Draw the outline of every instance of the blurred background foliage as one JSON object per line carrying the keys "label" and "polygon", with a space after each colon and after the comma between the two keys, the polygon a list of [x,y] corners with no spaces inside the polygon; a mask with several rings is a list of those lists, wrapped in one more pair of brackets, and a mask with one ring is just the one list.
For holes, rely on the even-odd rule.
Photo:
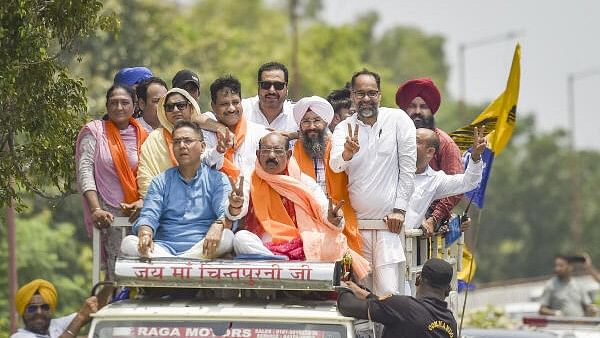
{"label": "blurred background foliage", "polygon": [[[437,126],[449,132],[471,121],[485,106],[466,104],[464,110],[446,90],[449,68],[443,49],[444,36],[428,34],[414,27],[396,26],[375,35],[378,18],[376,13],[367,11],[349,24],[334,26],[319,17],[320,0],[265,1],[205,0],[199,1],[105,0],[98,14],[116,19],[112,25],[93,23],[97,30],[90,38],[83,34],[72,39],[72,44],[61,50],[58,59],[63,68],[51,74],[69,77],[68,99],[84,108],[87,98],[87,112],[75,109],[69,115],[51,114],[56,105],[34,105],[43,101],[65,104],[60,100],[51,100],[60,92],[50,91],[30,103],[33,119],[42,121],[50,116],[60,125],[33,125],[34,130],[42,136],[59,133],[73,142],[60,139],[49,143],[61,142],[61,148],[45,149],[46,155],[53,152],[51,169],[44,171],[34,166],[38,189],[58,193],[47,182],[73,182],[74,165],[72,160],[74,137],[85,119],[101,116],[104,111],[104,96],[117,70],[123,67],[146,66],[169,83],[177,70],[188,67],[198,73],[201,79],[201,106],[205,111],[209,106],[208,86],[218,75],[231,74],[241,79],[244,97],[256,95],[256,72],[259,65],[274,59],[289,66],[293,63],[290,12],[296,12],[299,41],[297,77],[290,68],[290,85],[299,87],[294,101],[305,95],[326,96],[331,90],[344,86],[354,72],[366,67],[382,75],[382,106],[395,107],[395,92],[399,83],[414,77],[431,76],[443,93],[443,102],[436,116]],[[599,224],[600,173],[596,168],[600,154],[592,151],[578,151],[574,156],[579,164],[578,174],[581,184],[583,247],[574,247],[569,235],[570,204],[568,164],[572,159],[565,130],[543,132],[537,131],[535,120],[525,112],[518,112],[516,132],[510,144],[495,161],[487,192],[486,206],[478,223],[478,211],[472,212],[474,223],[480,230],[475,252],[479,268],[474,282],[489,282],[551,273],[555,253],[587,251],[600,261],[600,231]],[[91,287],[91,244],[84,230],[79,196],[67,194],[61,198],[48,200],[33,194],[34,189],[22,185],[17,187],[25,209],[18,214],[17,228],[19,284],[39,277],[49,279],[57,285],[60,299],[59,314],[65,314],[77,309]],[[0,337],[6,334],[7,320],[6,224],[3,216],[0,228]],[[20,155],[32,162],[45,163],[44,154],[31,151]],[[20,85],[31,94],[36,90],[36,77]],[[0,34],[3,44],[10,29],[19,28],[17,23],[13,26],[3,25]],[[2,124],[11,123],[15,117],[2,110]],[[4,97],[7,77],[0,76],[0,88]],[[510,59],[503,64],[490,64],[508,70]],[[4,182],[11,171],[2,165]],[[6,15],[7,8],[3,1],[1,14]]]}

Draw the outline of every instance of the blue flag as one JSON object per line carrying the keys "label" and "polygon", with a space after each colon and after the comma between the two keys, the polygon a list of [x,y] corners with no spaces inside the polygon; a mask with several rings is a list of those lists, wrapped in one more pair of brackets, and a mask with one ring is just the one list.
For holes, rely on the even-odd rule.
{"label": "blue flag", "polygon": [[[484,198],[488,180],[491,170],[494,157],[494,153],[488,148],[486,148],[483,153],[481,157],[483,161],[483,170],[481,182],[479,183],[478,187],[471,191],[466,193],[465,196],[473,201],[477,205],[479,209],[482,209],[484,205]],[[471,148],[464,154],[465,162],[465,169],[468,165],[469,160],[471,153]]]}

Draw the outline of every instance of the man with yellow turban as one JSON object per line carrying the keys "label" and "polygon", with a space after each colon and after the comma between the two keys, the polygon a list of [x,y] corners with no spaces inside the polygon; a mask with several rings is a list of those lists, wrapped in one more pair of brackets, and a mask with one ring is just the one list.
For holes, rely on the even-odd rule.
{"label": "man with yellow turban", "polygon": [[[61,337],[76,337],[81,329],[89,320],[91,314],[95,312],[105,304],[99,305],[98,298],[105,299],[105,296],[93,296],[86,299],[78,312],[59,318],[53,318],[57,304],[57,293],[54,285],[47,281],[42,279],[36,279],[21,287],[17,292],[15,303],[18,314],[22,317],[25,327],[20,329],[10,337],[12,338]],[[107,295],[107,291],[112,293],[112,288],[106,288],[101,291],[102,295]]]}

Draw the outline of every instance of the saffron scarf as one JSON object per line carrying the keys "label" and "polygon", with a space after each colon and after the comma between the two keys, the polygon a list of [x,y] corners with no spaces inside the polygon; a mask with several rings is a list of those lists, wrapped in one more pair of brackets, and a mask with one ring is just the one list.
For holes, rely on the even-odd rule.
{"label": "saffron scarf", "polygon": [[[345,227],[343,232],[347,239],[349,247],[362,255],[362,239],[359,230],[357,216],[351,204],[347,187],[348,185],[348,179],[345,172],[337,173],[332,170],[329,165],[329,161],[331,148],[331,138],[327,137],[326,146],[323,160],[325,168],[327,194],[336,205],[339,201],[344,200],[345,202],[342,208],[345,220]],[[293,155],[303,173],[311,177],[316,180],[316,176],[313,159],[305,152],[302,140],[298,140],[295,145],[293,151]]]}
{"label": "saffron scarf", "polygon": [[[251,195],[254,201],[265,201],[265,203],[254,203],[254,210],[257,218],[261,223],[265,231],[271,235],[274,243],[290,240],[297,237],[298,231],[303,242],[306,259],[310,261],[336,261],[341,259],[346,252],[351,253],[353,260],[353,269],[359,279],[364,278],[370,270],[368,262],[359,254],[348,247],[347,240],[339,228],[330,223],[324,216],[320,206],[311,193],[300,180],[301,174],[300,168],[293,157],[289,159],[288,168],[289,175],[273,175],[265,172],[257,161],[251,182]],[[283,196],[294,203],[297,222],[297,228],[285,210],[279,195]]]}

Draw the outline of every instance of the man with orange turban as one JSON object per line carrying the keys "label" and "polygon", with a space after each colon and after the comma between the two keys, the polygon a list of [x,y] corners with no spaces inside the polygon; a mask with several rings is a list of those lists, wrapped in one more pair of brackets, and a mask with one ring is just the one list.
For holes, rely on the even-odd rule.
{"label": "man with orange turban", "polygon": [[102,295],[89,297],[83,304],[79,311],[68,316],[57,318],[53,318],[57,305],[57,293],[55,287],[48,281],[41,279],[36,279],[23,286],[17,291],[15,302],[17,312],[22,317],[25,327],[20,329],[10,337],[12,338],[61,337],[76,337],[82,326],[86,324],[90,318],[90,314],[94,313],[106,303],[99,304],[98,298],[104,299],[112,292],[112,288],[106,288],[101,291]]}
{"label": "man with orange turban", "polygon": [[[430,78],[417,78],[406,82],[400,85],[396,93],[396,102],[399,108],[403,110],[410,116],[414,123],[416,128],[425,128],[434,130],[437,135],[440,142],[439,149],[429,164],[434,171],[443,170],[447,175],[462,174],[464,169],[459,148],[446,132],[440,129],[435,127],[434,115],[438,111],[441,101],[441,96],[439,91],[433,82]],[[438,200],[433,203],[428,214],[423,223],[423,228],[426,233],[431,234],[436,226],[450,218],[451,211],[458,204],[463,195],[458,195]]]}

